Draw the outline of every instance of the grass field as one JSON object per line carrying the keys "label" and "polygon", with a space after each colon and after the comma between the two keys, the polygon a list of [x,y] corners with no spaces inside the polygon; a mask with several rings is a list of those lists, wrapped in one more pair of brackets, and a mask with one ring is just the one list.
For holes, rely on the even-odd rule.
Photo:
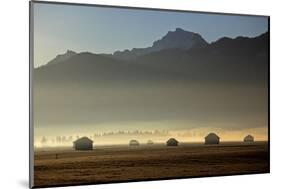
{"label": "grass field", "polygon": [[35,151],[34,183],[36,187],[45,186],[71,185],[93,183],[104,183],[126,181],[164,179],[188,177],[208,176],[237,174],[260,173],[269,172],[269,155],[267,142],[257,142],[250,144],[236,143],[223,143],[219,145],[187,144],[182,144],[177,147],[167,147],[163,144],[157,144],[149,146],[143,145],[136,147],[123,146],[101,147],[96,147],[91,151],[75,151],[69,148],[40,149]]}

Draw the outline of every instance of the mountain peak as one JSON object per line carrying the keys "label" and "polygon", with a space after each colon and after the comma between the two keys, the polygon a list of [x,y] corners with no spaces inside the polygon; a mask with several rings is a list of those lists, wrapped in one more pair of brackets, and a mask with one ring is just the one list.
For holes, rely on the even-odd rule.
{"label": "mountain peak", "polygon": [[78,54],[76,52],[68,49],[67,50],[65,54]]}
{"label": "mountain peak", "polygon": [[181,49],[188,50],[192,48],[197,48],[205,46],[208,44],[199,34],[193,32],[187,31],[184,30],[180,28],[176,28],[176,30],[174,31],[170,31],[162,38],[161,39],[154,42],[152,48],[154,48],[156,52],[157,51],[165,49],[171,49],[176,48]]}
{"label": "mountain peak", "polygon": [[181,28],[176,28],[176,30],[174,31],[179,32],[183,32],[186,31]]}
{"label": "mountain peak", "polygon": [[49,65],[56,64],[67,60],[77,54],[77,53],[73,51],[68,49],[64,54],[60,54],[58,55],[53,59],[47,63]]}
{"label": "mountain peak", "polygon": [[116,51],[113,55],[114,57],[118,59],[125,60],[133,59],[139,56],[167,49],[179,49],[188,50],[192,48],[198,48],[206,46],[208,44],[199,34],[188,31],[186,31],[181,28],[176,28],[175,31],[170,31],[164,36],[160,39],[156,41],[154,41],[152,46],[151,47],[143,48],[135,48],[129,51],[130,50],[120,51]]}

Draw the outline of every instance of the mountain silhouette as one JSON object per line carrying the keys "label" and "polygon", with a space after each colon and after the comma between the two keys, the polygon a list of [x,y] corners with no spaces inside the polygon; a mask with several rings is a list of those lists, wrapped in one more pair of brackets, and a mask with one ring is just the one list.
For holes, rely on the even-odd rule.
{"label": "mountain silhouette", "polygon": [[180,28],[176,28],[176,30],[174,31],[170,31],[163,37],[159,40],[155,41],[151,47],[143,48],[134,48],[131,50],[117,51],[113,53],[113,57],[117,59],[124,60],[129,60],[137,58],[139,56],[159,51],[166,49],[179,49],[188,50],[192,48],[199,48],[208,45],[208,44],[199,34],[187,31],[184,30]]}
{"label": "mountain silhouette", "polygon": [[58,55],[53,59],[46,64],[49,65],[56,64],[62,62],[63,62],[67,60],[78,53],[75,52],[70,50],[67,50],[66,53]]}
{"label": "mountain silhouette", "polygon": [[252,82],[259,81],[267,82],[268,64],[268,44],[269,36],[267,32],[259,36],[253,38],[243,37],[238,37],[234,39],[224,37],[204,47],[200,48],[187,50],[177,49],[169,49],[156,52],[141,56],[136,61],[140,64],[152,67],[159,70],[168,71],[184,75],[193,80],[201,80],[209,82],[212,81],[222,82],[226,81],[241,82]]}
{"label": "mountain silhouette", "polygon": [[182,77],[165,71],[160,71],[149,66],[138,64],[133,64],[130,62],[117,60],[110,57],[106,57],[98,54],[94,54],[89,52],[82,52],[84,53],[79,53],[65,60],[65,61],[48,64],[35,69],[34,76],[34,84],[40,86],[49,85],[53,86],[58,85],[90,85],[90,86],[102,84],[103,85],[110,83],[112,84],[117,82],[134,84],[136,82],[145,82],[161,81],[164,79],[172,80],[176,78]]}
{"label": "mountain silhouette", "polygon": [[[143,82],[183,81],[208,82],[228,82],[243,83],[260,81],[267,82],[268,60],[268,32],[254,38],[242,37],[238,37],[234,39],[224,37],[210,44],[208,44],[197,34],[177,29],[173,32],[170,32],[160,40],[154,42],[152,47],[129,51],[130,53],[139,51],[138,55],[132,60],[121,60],[115,56],[108,56],[86,52],[80,53],[76,53],[72,51],[68,51],[64,54],[58,56],[47,64],[35,69],[34,75],[35,79],[35,84],[54,84],[77,83],[84,84],[88,83],[97,84],[97,83],[104,84],[108,82],[116,83],[121,81],[126,83]],[[193,41],[193,43],[186,44],[179,41],[185,37],[187,41]]]}
{"label": "mountain silhouette", "polygon": [[176,47],[172,43],[165,46],[165,41],[172,38],[175,33],[180,33],[184,31],[174,31],[167,34],[167,38],[154,42],[155,50],[139,55],[132,59],[122,60],[113,56],[109,56],[102,54],[96,54],[88,52],[74,53],[70,51],[58,56],[47,64],[34,69],[33,75],[34,107],[35,111],[34,122],[39,127],[49,127],[63,125],[68,128],[86,125],[94,125],[94,123],[114,123],[132,121],[145,121],[193,119],[204,120],[225,120],[229,123],[233,121],[239,125],[246,124],[246,125],[267,124],[260,120],[254,123],[250,121],[253,117],[264,115],[267,110],[269,50],[269,36],[268,32],[256,37],[238,37],[233,39],[224,37],[210,44],[191,45],[179,48],[162,48],[165,47]]}

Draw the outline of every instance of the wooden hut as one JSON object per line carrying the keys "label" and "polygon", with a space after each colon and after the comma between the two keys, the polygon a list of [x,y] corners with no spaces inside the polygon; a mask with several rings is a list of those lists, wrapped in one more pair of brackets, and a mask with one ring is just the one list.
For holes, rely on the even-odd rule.
{"label": "wooden hut", "polygon": [[148,140],[147,143],[147,145],[153,145],[154,144],[152,140]]}
{"label": "wooden hut", "polygon": [[81,138],[80,138],[73,142],[73,148],[76,150],[92,150],[93,148],[93,141],[87,137],[83,137]]}
{"label": "wooden hut", "polygon": [[252,135],[248,135],[244,138],[244,142],[254,142],[254,137]]}
{"label": "wooden hut", "polygon": [[205,144],[219,144],[220,141],[220,137],[214,133],[209,133],[205,138]]}
{"label": "wooden hut", "polygon": [[178,142],[179,143],[175,138],[171,138],[166,142],[167,144],[167,146],[178,146]]}
{"label": "wooden hut", "polygon": [[130,146],[139,146],[140,145],[138,141],[136,140],[130,140],[129,145]]}

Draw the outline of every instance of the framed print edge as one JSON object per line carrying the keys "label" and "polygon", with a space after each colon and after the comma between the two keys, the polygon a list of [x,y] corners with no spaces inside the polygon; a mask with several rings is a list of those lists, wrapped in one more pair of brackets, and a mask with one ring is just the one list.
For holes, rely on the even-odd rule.
{"label": "framed print edge", "polygon": [[33,116],[34,112],[33,107],[33,76],[32,78],[33,73],[34,57],[34,12],[33,1],[29,1],[29,187],[32,188],[34,187],[34,127]]}
{"label": "framed print edge", "polygon": [[184,177],[172,178],[166,177],[154,179],[142,179],[123,181],[102,182],[94,183],[94,182],[78,184],[63,184],[42,186],[38,186],[38,188],[68,186],[91,185],[105,184],[118,183],[141,182],[146,181],[152,181],[171,180],[180,179],[197,178],[212,177],[231,176],[242,175],[261,174],[265,174],[270,173],[270,16],[263,15],[243,14],[226,13],[216,12],[191,11],[189,10],[177,10],[169,9],[149,8],[133,7],[119,6],[103,5],[95,4],[86,4],[61,2],[43,1],[30,1],[29,4],[29,188],[37,188],[37,186],[34,186],[34,140],[34,101],[33,80],[34,58],[34,3],[47,4],[57,4],[81,6],[101,7],[110,8],[133,9],[149,10],[173,12],[196,13],[226,15],[235,15],[259,17],[263,17],[267,18],[268,22],[268,35],[269,33],[268,42],[268,87],[267,91],[268,99],[268,135],[268,165],[269,167],[268,172],[254,173],[246,173],[230,174],[214,175],[196,176]]}

